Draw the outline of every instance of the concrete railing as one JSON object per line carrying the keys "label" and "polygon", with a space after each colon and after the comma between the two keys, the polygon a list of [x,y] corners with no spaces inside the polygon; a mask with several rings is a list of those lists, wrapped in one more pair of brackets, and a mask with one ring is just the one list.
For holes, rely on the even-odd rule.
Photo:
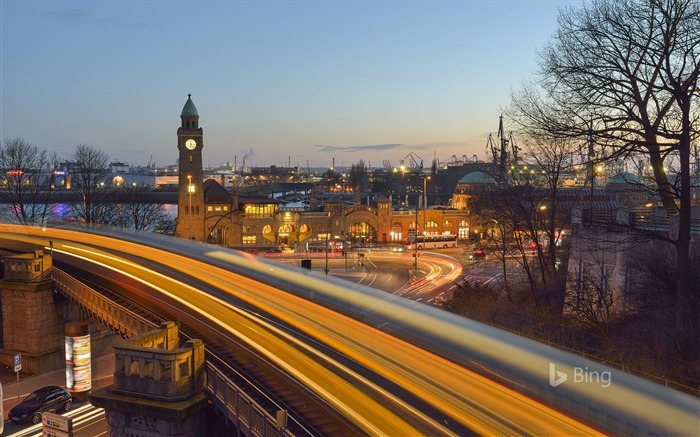
{"label": "concrete railing", "polygon": [[78,305],[93,315],[101,322],[114,331],[127,338],[155,329],[158,325],[119,305],[116,305],[114,301],[103,295],[59,269],[53,267],[52,272],[52,278],[54,282],[54,289],[63,295],[72,300]]}
{"label": "concrete railing", "polygon": [[204,378],[204,345],[200,339],[192,339],[180,346],[177,325],[173,322],[165,322],[157,329],[118,343],[114,345],[115,365],[113,392],[124,395],[156,400],[173,401],[187,399],[201,392]]}
{"label": "concrete railing", "polygon": [[225,375],[210,363],[207,363],[205,388],[217,409],[225,411],[227,420],[234,424],[242,435],[259,437],[274,436],[294,436],[292,432],[284,426],[286,411],[278,411],[278,416],[274,417],[260,407],[258,403],[246,393],[238,387]]}

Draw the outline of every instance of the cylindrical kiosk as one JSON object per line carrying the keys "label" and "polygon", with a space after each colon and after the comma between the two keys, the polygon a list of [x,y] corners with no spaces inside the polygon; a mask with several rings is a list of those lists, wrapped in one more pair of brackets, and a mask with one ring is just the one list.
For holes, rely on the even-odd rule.
{"label": "cylindrical kiosk", "polygon": [[91,390],[91,343],[89,329],[89,324],[86,322],[70,322],[65,325],[65,343],[66,365],[66,388],[73,394],[78,394],[87,392]]}

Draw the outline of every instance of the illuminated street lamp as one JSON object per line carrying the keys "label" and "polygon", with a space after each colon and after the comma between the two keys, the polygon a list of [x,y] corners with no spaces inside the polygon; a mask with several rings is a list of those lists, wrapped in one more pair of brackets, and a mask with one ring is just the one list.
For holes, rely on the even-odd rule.
{"label": "illuminated street lamp", "polygon": [[423,177],[423,211],[424,225],[423,229],[424,239],[426,235],[426,221],[427,199],[427,181],[431,179],[430,175]]}
{"label": "illuminated street lamp", "polygon": [[418,249],[418,206],[416,206],[416,218],[415,227],[416,227],[415,231],[414,242],[414,271],[418,272],[417,271]]}
{"label": "illuminated street lamp", "polygon": [[[329,272],[329,261],[328,257],[329,245],[329,241],[331,234],[333,221],[339,212],[346,210],[355,206],[356,205],[349,205],[338,210],[330,216],[326,237],[325,246],[325,266],[324,271],[327,276]],[[344,245],[343,250],[346,251],[346,245]],[[345,242],[347,242],[347,237],[345,237]],[[347,268],[347,260],[346,262],[346,270]],[[345,253],[347,257],[347,252],[345,252]]]}
{"label": "illuminated street lamp", "polygon": [[193,238],[193,232],[192,228],[193,224],[192,211],[192,195],[194,194],[195,190],[195,185],[192,184],[192,177],[193,176],[189,175],[187,176],[188,180],[188,184],[189,206],[189,237],[191,241]]}

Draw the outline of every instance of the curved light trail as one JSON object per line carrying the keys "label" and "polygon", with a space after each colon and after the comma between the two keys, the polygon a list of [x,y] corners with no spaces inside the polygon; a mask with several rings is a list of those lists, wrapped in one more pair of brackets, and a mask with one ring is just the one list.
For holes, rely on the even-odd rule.
{"label": "curved light trail", "polygon": [[[455,423],[478,434],[501,435],[523,434],[540,435],[596,435],[598,430],[477,373],[461,364],[485,357],[487,362],[476,366],[488,366],[488,360],[509,361],[523,373],[547,381],[548,362],[567,370],[568,361],[562,353],[541,353],[547,347],[522,339],[531,349],[506,342],[473,322],[474,329],[456,331],[452,316],[445,313],[437,318],[431,313],[419,313],[377,294],[360,293],[335,281],[309,273],[292,273],[290,269],[248,254],[242,254],[206,245],[179,242],[167,250],[107,236],[60,229],[40,229],[0,225],[0,238],[43,245],[51,238],[54,249],[98,263],[144,282],[215,324],[217,330],[243,341],[317,393],[371,435],[415,435],[420,434],[449,435],[454,433],[445,424]],[[453,352],[458,356],[442,356],[310,301],[320,294],[353,309],[357,314],[402,321],[409,330],[406,336],[425,334],[474,351],[474,356],[465,356],[459,349]],[[644,409],[666,417],[665,427],[675,426],[681,433],[688,430],[692,414],[648,397],[643,397],[621,384],[609,392],[582,383],[576,389],[587,396],[614,405],[626,414],[635,415],[639,408],[628,405],[633,398]],[[300,343],[304,336],[331,348],[385,380],[411,393],[430,409],[430,413],[420,411],[411,404],[316,349],[313,342]],[[227,295],[244,301],[303,333],[302,337],[289,336],[264,320],[237,308],[225,299]],[[216,296],[153,269],[177,273],[178,278],[191,278],[220,292]],[[303,285],[311,300],[288,293],[285,288]],[[262,275],[282,285],[275,287],[253,279]],[[238,268],[250,272],[250,277],[234,273]],[[191,248],[198,256],[184,254],[183,248]],[[501,382],[510,378],[493,371]]]}

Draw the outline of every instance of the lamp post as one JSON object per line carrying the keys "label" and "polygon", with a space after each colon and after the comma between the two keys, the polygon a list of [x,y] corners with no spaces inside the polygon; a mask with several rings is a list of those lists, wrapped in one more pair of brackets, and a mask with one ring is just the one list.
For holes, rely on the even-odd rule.
{"label": "lamp post", "polygon": [[192,205],[192,196],[195,191],[195,187],[192,183],[192,176],[188,175],[188,184],[189,206],[189,239],[192,240],[193,238],[193,231],[192,229],[193,221],[192,214],[193,216]]}
{"label": "lamp post", "polygon": [[414,245],[414,271],[418,272],[417,271],[418,249],[418,204],[416,204],[416,217],[415,224]]}
{"label": "lamp post", "polygon": [[329,220],[329,224],[328,228],[326,232],[325,245],[325,264],[324,271],[327,276],[329,272],[329,267],[328,263],[329,263],[328,257],[330,232],[331,224],[331,220]]}
{"label": "lamp post", "polygon": [[[349,205],[338,210],[330,216],[328,228],[326,236],[325,253],[325,266],[324,271],[327,276],[329,272],[329,262],[328,253],[329,249],[328,244],[331,234],[333,221],[337,215],[342,211],[346,210],[346,209],[354,207],[356,205]],[[344,239],[347,241],[347,238]],[[344,248],[345,251],[345,245]]]}
{"label": "lamp post", "polygon": [[426,221],[427,199],[427,181],[432,178],[430,176],[426,176],[424,177],[423,178],[423,220],[424,224],[423,229],[424,239],[426,235]]}

